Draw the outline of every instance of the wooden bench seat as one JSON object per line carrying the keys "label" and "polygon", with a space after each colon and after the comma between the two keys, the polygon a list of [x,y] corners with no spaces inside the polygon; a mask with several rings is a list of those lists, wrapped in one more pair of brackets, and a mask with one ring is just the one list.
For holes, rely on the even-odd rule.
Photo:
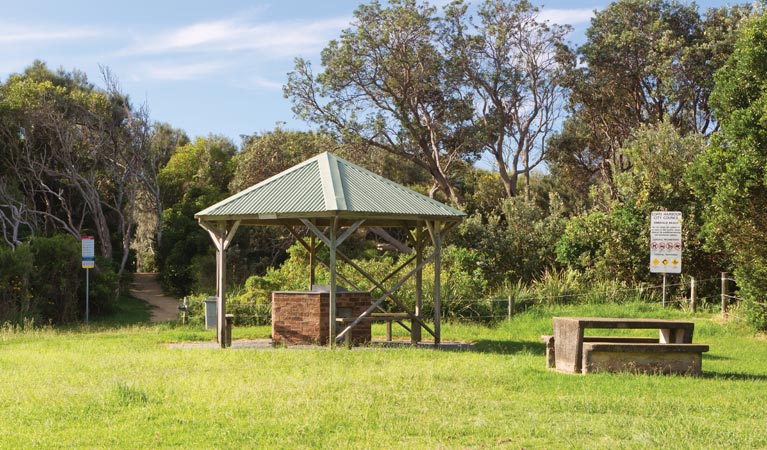
{"label": "wooden bench seat", "polygon": [[[608,336],[584,336],[583,342],[629,343],[646,343],[651,344],[660,342],[660,338],[638,337]],[[542,335],[541,338],[546,345],[546,360],[548,368],[556,368],[556,361],[554,335]]]}
{"label": "wooden bench seat", "polygon": [[[378,321],[386,322],[386,342],[392,342],[392,322],[401,322],[402,320],[406,320],[410,317],[408,313],[400,313],[381,312],[377,313],[371,313],[361,319],[369,322]],[[357,320],[357,317],[337,317],[336,320],[337,323],[345,326]],[[351,346],[351,333],[345,333],[345,342],[347,346]],[[405,327],[409,331],[411,330],[407,327]]]}
{"label": "wooden bench seat", "polygon": [[621,342],[589,342],[584,339],[583,346],[583,357],[581,365],[583,374],[603,371],[610,372],[651,373],[673,374],[699,376],[702,372],[702,353],[710,350],[708,345],[682,343],[680,344]]}

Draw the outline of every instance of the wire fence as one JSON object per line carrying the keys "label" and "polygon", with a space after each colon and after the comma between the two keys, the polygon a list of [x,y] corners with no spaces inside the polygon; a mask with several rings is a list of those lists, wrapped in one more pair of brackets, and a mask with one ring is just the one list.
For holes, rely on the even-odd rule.
{"label": "wire fence", "polygon": [[[745,321],[746,319],[733,313],[732,305],[737,305],[742,299],[733,293],[737,282],[731,275],[698,279],[691,277],[675,283],[657,284],[641,284],[635,287],[599,290],[592,289],[553,295],[513,295],[499,296],[483,299],[443,299],[443,314],[446,318],[471,319],[482,321],[497,321],[509,318],[530,307],[537,305],[558,305],[588,303],[593,299],[599,299],[603,302],[618,301],[622,299],[637,299],[645,303],[679,308],[693,311],[703,306],[710,310],[720,310],[723,316]],[[663,298],[664,289],[671,294],[667,300]]]}
{"label": "wire fence", "polygon": [[[508,294],[482,298],[453,298],[448,294],[443,297],[441,306],[443,319],[452,320],[486,322],[496,322],[508,319],[532,307],[543,305],[558,305],[639,301],[648,304],[660,305],[693,311],[702,306],[710,310],[720,310],[723,316],[739,320],[747,320],[734,312],[738,309],[732,307],[740,302],[741,298],[734,294],[737,283],[735,278],[723,274],[723,276],[698,279],[692,277],[682,279],[678,282],[661,284],[643,284],[633,287],[610,288],[601,290],[592,288],[586,290],[550,293],[525,292],[515,291]],[[269,324],[271,320],[271,304],[238,304],[234,303],[227,307],[235,316],[235,325],[258,325]],[[198,306],[189,306],[190,317],[204,317],[200,301]],[[433,312],[428,304],[424,304],[423,316],[431,316]],[[664,288],[668,294],[664,300]],[[539,289],[545,290],[545,286]]]}

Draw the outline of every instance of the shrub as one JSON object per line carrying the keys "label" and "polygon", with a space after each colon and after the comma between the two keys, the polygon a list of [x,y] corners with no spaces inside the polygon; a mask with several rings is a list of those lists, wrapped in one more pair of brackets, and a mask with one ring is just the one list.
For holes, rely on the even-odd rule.
{"label": "shrub", "polygon": [[33,258],[28,245],[19,245],[15,251],[7,247],[0,247],[0,324],[8,322],[15,325],[23,323],[23,318],[39,318],[36,310],[31,291],[30,275],[33,271]]}
{"label": "shrub", "polygon": [[[75,322],[84,317],[85,303],[85,273],[81,266],[81,249],[79,240],[67,235],[56,235],[51,237],[39,237],[32,239],[29,244],[19,245],[14,252],[6,248],[0,248],[0,322],[9,322],[13,324],[29,323],[29,320],[40,323],[66,324]],[[110,262],[97,256],[95,269],[90,270],[90,308],[94,315],[102,314],[110,311],[118,292],[118,278]]]}

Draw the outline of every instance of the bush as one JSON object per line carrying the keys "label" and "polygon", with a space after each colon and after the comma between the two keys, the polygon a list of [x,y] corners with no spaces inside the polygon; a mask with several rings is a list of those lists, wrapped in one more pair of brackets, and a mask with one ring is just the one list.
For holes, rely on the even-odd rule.
{"label": "bush", "polygon": [[484,216],[478,214],[470,217],[461,224],[451,241],[457,246],[470,249],[476,253],[478,263],[484,269],[489,285],[499,289],[507,279],[519,279],[530,282],[548,268],[557,266],[556,251],[556,243],[564,231],[563,207],[561,199],[555,194],[551,194],[546,205],[540,206],[519,197],[507,199],[500,205],[503,215],[499,216],[490,215]]}
{"label": "bush", "polygon": [[630,283],[635,283],[648,280],[650,276],[646,257],[649,246],[648,219],[643,213],[628,205],[621,205],[608,214],[596,211],[574,217],[568,222],[564,233],[556,244],[557,260],[571,269],[578,270],[595,280],[615,279]]}
{"label": "bush", "polygon": [[592,304],[615,303],[619,304],[643,302],[660,302],[659,293],[642,286],[615,279],[603,279],[595,280],[589,275],[573,269],[567,269],[560,271],[547,271],[540,277],[528,284],[520,282],[507,290],[507,295],[512,296],[517,309],[533,306],[546,306],[572,304]]}
{"label": "bush", "polygon": [[[0,247],[0,322],[9,322],[13,324],[23,324],[30,320],[40,323],[67,324],[76,322],[84,317],[85,305],[85,272],[81,265],[81,252],[80,241],[69,235],[57,235],[50,237],[36,237],[28,244],[18,246],[15,251]],[[97,256],[95,269],[90,270],[90,309],[94,315],[110,312],[118,292],[118,278],[110,262]]]}
{"label": "bush", "polygon": [[30,275],[33,271],[33,258],[28,245],[19,245],[15,251],[6,247],[0,247],[0,324],[8,322],[15,325],[22,324],[25,318],[39,318],[32,296]]}
{"label": "bush", "polygon": [[36,238],[31,241],[31,249],[34,256],[34,271],[32,276],[35,296],[37,298],[41,316],[45,319],[57,324],[65,324],[74,322],[78,320],[80,311],[78,300],[78,293],[81,281],[84,285],[84,275],[81,265],[81,251],[80,244],[73,236],[63,235],[58,235],[48,238]]}

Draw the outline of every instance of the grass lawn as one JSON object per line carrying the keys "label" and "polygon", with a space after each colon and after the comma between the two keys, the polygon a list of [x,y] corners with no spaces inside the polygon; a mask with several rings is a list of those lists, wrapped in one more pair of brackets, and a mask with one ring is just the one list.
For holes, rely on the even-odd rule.
{"label": "grass lawn", "polygon": [[[167,348],[168,342],[214,338],[212,332],[190,327],[96,325],[89,328],[62,330],[0,331],[0,448],[233,448],[592,448],[767,448],[767,341],[736,322],[720,324],[713,315],[664,311],[645,305],[602,305],[531,311],[494,327],[444,324],[443,338],[476,343],[477,352],[450,352],[408,348],[343,350],[313,349],[236,350]],[[547,370],[540,335],[551,333],[551,315],[691,318],[696,322],[695,341],[712,346],[703,361],[703,378],[598,374],[586,376],[561,374]],[[268,336],[268,327],[234,329],[234,338]],[[373,333],[383,335],[383,325]]]}

